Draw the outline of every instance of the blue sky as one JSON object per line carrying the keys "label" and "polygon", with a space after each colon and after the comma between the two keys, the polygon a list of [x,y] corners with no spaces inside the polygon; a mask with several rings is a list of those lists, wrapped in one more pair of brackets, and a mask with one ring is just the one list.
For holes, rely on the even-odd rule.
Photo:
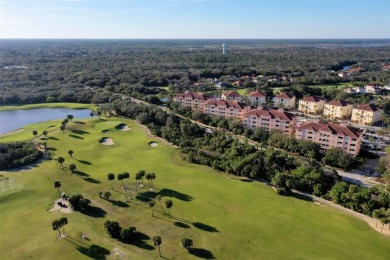
{"label": "blue sky", "polygon": [[384,0],[223,0],[0,0],[0,38],[139,38],[143,39],[158,38],[257,38],[261,39],[272,38],[390,38],[390,0]]}

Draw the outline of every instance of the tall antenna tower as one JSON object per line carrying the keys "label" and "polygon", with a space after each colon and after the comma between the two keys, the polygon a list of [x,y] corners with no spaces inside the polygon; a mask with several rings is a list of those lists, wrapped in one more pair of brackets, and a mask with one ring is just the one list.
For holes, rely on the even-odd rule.
{"label": "tall antenna tower", "polygon": [[224,43],[223,42],[222,47],[223,55],[225,55],[226,51],[226,44]]}

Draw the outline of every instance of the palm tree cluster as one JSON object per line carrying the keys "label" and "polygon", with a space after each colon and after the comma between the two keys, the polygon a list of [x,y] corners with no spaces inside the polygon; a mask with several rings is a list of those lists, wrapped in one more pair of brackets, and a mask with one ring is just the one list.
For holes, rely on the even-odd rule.
{"label": "palm tree cluster", "polygon": [[61,227],[63,228],[63,232],[62,234],[65,235],[65,225],[69,224],[68,223],[68,219],[65,217],[52,221],[52,229],[55,230],[53,231],[58,230],[59,234],[59,237],[63,236],[61,234]]}

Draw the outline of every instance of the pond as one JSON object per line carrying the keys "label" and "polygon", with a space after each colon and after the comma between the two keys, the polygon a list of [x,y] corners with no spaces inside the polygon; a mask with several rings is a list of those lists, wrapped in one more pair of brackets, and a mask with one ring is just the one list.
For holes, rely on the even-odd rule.
{"label": "pond", "polygon": [[53,120],[65,119],[69,114],[73,115],[75,120],[82,118],[89,118],[91,110],[89,109],[81,109],[59,108],[37,108],[39,109],[18,110],[4,111],[0,112],[0,134],[3,134],[23,127],[23,126],[35,123]]}

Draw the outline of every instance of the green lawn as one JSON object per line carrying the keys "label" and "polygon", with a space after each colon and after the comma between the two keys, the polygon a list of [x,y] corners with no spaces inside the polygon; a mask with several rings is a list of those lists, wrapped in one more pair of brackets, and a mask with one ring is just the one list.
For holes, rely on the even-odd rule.
{"label": "green lawn", "polygon": [[332,88],[336,87],[337,89],[341,90],[345,88],[354,86],[354,84],[349,82],[345,82],[347,83],[337,83],[333,84],[317,85],[310,85],[309,87],[326,88]]}
{"label": "green lawn", "polygon": [[96,108],[96,106],[91,104],[70,103],[69,103],[42,103],[38,104],[22,105],[4,106],[0,106],[0,111],[16,110],[25,109],[45,108],[64,108],[81,109],[85,108],[94,109]]}
{"label": "green lawn", "polygon": [[[65,166],[75,162],[79,173],[71,175],[69,170],[62,170],[56,160],[49,160],[28,171],[2,173],[10,180],[0,182],[0,259],[84,259],[91,258],[126,259],[157,259],[159,250],[154,249],[151,237],[158,233],[162,238],[161,252],[167,259],[196,259],[178,246],[180,239],[186,237],[194,239],[194,254],[205,258],[232,259],[387,259],[390,251],[390,240],[373,230],[364,222],[329,207],[324,207],[301,199],[276,195],[272,189],[263,183],[246,181],[236,178],[227,179],[225,175],[206,167],[188,163],[182,160],[177,150],[146,134],[138,124],[130,120],[115,118],[100,120],[96,118],[71,123],[66,133],[55,131],[49,134],[47,142],[53,158],[65,157]],[[128,171],[132,177],[124,183],[135,185],[134,175],[140,169],[156,173],[155,188],[173,201],[171,212],[174,218],[169,218],[160,212],[155,212],[155,217],[151,217],[151,211],[142,200],[134,199],[122,206],[114,205],[115,201],[126,202],[119,181],[115,180],[112,202],[98,198],[98,191],[107,191],[110,186],[106,176],[110,172],[117,173]],[[52,184],[58,180],[62,183],[61,191],[69,194],[80,193],[92,200],[94,211],[88,215],[77,212],[67,215],[69,223],[66,227],[67,239],[56,240],[58,233],[51,229],[51,221],[65,215],[60,213],[47,211],[58,195]],[[123,227],[135,226],[144,239],[132,244],[124,244],[108,237],[103,228],[103,223],[107,219],[119,221]],[[1,142],[26,138],[24,133],[1,136]],[[112,137],[114,146],[103,146],[98,142],[101,137]],[[127,123],[131,131],[119,131],[114,128],[120,123]],[[87,233],[91,241],[81,240],[81,233]],[[66,154],[70,148],[74,151],[73,160]],[[43,129],[49,125],[34,125],[30,128]],[[155,140],[159,145],[153,148],[148,144]],[[157,203],[156,210],[162,211]],[[148,192],[152,197],[156,192]],[[50,126],[59,122],[50,122]],[[145,188],[141,193],[148,193]]]}

